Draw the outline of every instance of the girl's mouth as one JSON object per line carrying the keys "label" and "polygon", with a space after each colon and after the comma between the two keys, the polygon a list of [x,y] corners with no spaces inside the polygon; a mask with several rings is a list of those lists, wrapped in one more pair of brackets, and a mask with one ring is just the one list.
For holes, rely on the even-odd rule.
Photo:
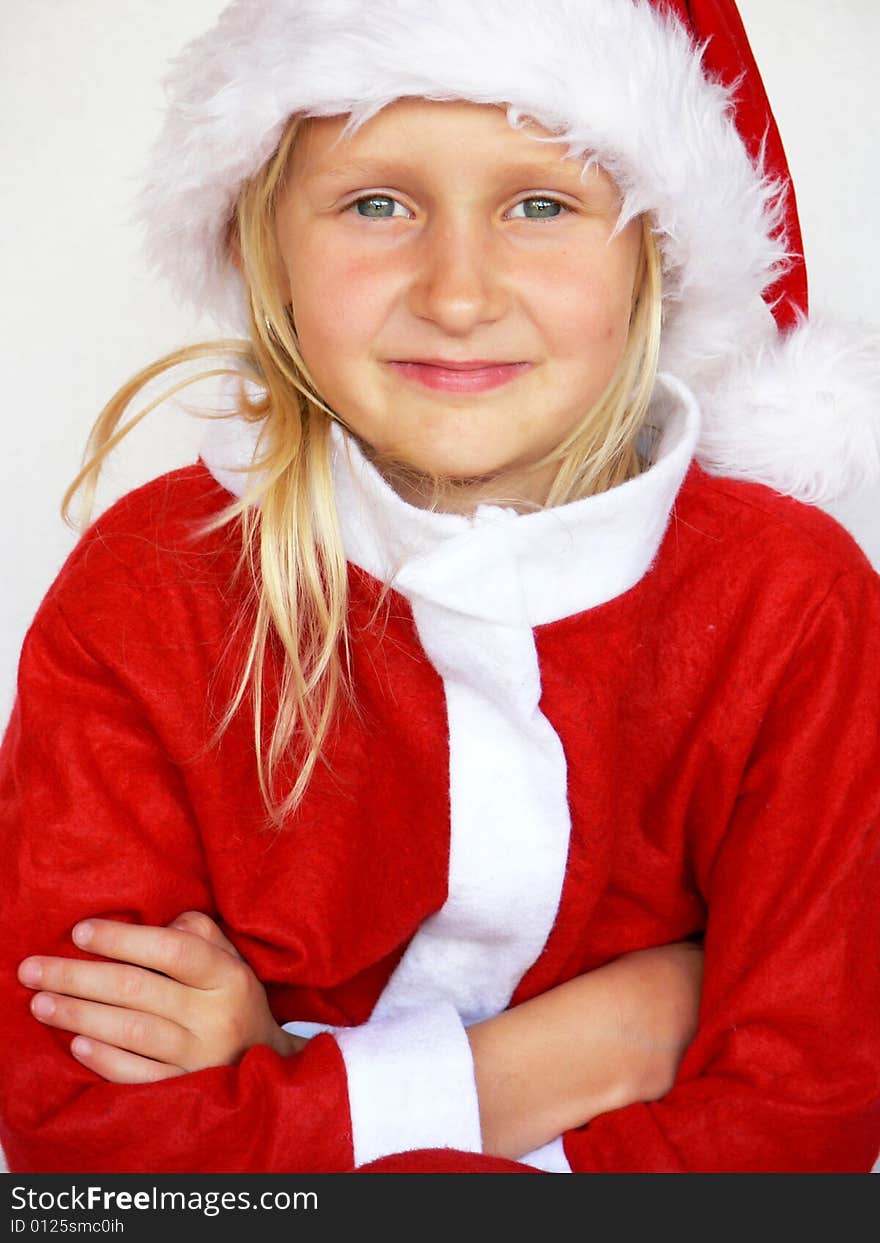
{"label": "girl's mouth", "polygon": [[473,360],[462,362],[448,360],[392,360],[389,365],[404,378],[427,388],[449,392],[472,393],[487,391],[509,383],[530,368],[532,364],[528,362],[500,362],[489,360]]}

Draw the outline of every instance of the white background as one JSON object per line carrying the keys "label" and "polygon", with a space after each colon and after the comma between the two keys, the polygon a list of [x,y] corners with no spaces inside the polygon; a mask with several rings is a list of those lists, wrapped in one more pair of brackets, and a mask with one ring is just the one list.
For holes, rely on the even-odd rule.
{"label": "white background", "polygon": [[[8,716],[20,641],[43,593],[74,542],[58,516],[59,499],[76,470],[90,425],[108,397],[139,368],[173,347],[215,335],[211,325],[176,307],[141,264],[136,231],[126,222],[139,170],[157,125],[162,99],[157,80],[164,61],[213,20],[226,0],[0,0],[0,341],[3,352],[0,478],[0,722]],[[798,189],[814,306],[877,322],[878,249],[876,220],[880,189],[876,144],[878,126],[876,63],[880,48],[880,3],[868,0],[739,0],[780,125]],[[117,456],[100,497],[104,502],[166,469],[192,460],[200,426],[171,407],[155,413]],[[880,486],[835,511],[880,568]]]}

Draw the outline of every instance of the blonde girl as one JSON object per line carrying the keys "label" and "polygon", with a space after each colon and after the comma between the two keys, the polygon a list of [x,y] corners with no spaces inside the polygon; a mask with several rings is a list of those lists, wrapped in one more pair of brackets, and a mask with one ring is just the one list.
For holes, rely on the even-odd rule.
{"label": "blonde girl", "polygon": [[[873,365],[863,346],[826,339],[805,320],[806,286],[784,156],[734,5],[607,0],[426,5],[415,0],[237,0],[173,68],[169,114],[143,201],[154,260],[178,285],[245,336],[178,353],[143,371],[101,414],[77,489],[91,487],[142,385],[192,357],[221,358],[236,418],[219,423],[198,464],[132,492],[90,528],[47,596],[24,646],[19,694],[0,762],[0,803],[14,882],[4,921],[11,1038],[31,1055],[4,1058],[3,1140],[13,1169],[542,1169],[555,1171],[869,1169],[879,1145],[876,901],[880,799],[876,713],[880,587],[864,556],[840,526],[806,504],[860,480],[871,435],[859,381]],[[850,395],[846,443],[802,429],[822,414],[817,376]]]}

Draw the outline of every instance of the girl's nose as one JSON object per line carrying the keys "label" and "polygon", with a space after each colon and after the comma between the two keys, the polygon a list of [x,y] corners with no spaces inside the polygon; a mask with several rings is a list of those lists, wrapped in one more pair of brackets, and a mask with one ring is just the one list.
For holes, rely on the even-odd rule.
{"label": "girl's nose", "polygon": [[451,336],[465,336],[481,324],[495,321],[503,316],[508,304],[508,296],[491,238],[472,222],[438,224],[427,230],[421,244],[409,295],[409,308],[417,317],[431,321]]}

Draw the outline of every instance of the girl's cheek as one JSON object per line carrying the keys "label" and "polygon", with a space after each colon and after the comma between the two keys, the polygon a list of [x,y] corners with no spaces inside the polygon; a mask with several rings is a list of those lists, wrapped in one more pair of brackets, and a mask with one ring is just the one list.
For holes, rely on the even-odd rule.
{"label": "girl's cheek", "polygon": [[[313,256],[292,271],[291,292],[295,318],[302,334],[311,325],[321,337],[338,341],[355,340],[365,337],[378,328],[386,317],[405,284],[405,276],[396,265],[385,263],[375,256],[348,257],[331,252]],[[297,280],[297,270],[303,278]]]}
{"label": "girl's cheek", "polygon": [[552,335],[552,340],[565,352],[578,352],[586,346],[611,346],[626,338],[629,316],[629,298],[610,297],[602,287],[590,282],[586,275],[582,283],[571,283],[570,272],[566,281],[560,281],[553,292],[552,299],[547,301],[548,313],[544,320],[546,331]]}
{"label": "girl's cheek", "polygon": [[316,378],[332,377],[339,372],[341,360],[355,360],[370,351],[381,326],[376,300],[349,286],[344,286],[337,297],[326,292],[323,302],[313,314],[295,312],[299,341],[303,356]]}

